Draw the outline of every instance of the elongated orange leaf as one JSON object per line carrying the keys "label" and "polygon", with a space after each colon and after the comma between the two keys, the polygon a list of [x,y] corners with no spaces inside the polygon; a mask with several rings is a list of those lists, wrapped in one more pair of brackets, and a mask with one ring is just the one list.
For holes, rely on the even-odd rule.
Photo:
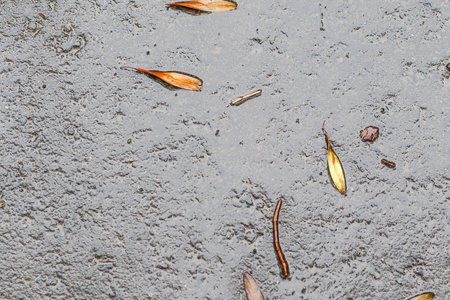
{"label": "elongated orange leaf", "polygon": [[167,4],[169,6],[178,6],[185,7],[197,10],[208,12],[219,12],[228,11],[236,9],[237,5],[236,3],[230,1],[212,0],[200,0],[196,1],[191,1],[171,3]]}
{"label": "elongated orange leaf", "polygon": [[254,279],[250,274],[246,273],[245,272],[243,276],[244,286],[247,297],[248,300],[264,300],[263,294],[262,293],[258,285]]}
{"label": "elongated orange leaf", "polygon": [[435,295],[433,295],[435,294],[431,292],[428,292],[414,296],[413,297],[408,299],[409,300],[428,300],[433,299]]}
{"label": "elongated orange leaf", "polygon": [[203,83],[201,79],[195,76],[180,72],[168,71],[158,71],[148,70],[132,67],[124,66],[120,68],[122,69],[129,68],[144,73],[154,76],[160,79],[169,84],[180,88],[192,90],[196,91],[200,90]]}
{"label": "elongated orange leaf", "polygon": [[325,122],[324,120],[323,128],[327,145],[328,150],[328,154],[327,161],[328,172],[332,180],[333,185],[338,189],[341,194],[346,194],[346,183],[345,174],[341,163],[338,157],[332,148],[331,145],[328,134],[324,128]]}

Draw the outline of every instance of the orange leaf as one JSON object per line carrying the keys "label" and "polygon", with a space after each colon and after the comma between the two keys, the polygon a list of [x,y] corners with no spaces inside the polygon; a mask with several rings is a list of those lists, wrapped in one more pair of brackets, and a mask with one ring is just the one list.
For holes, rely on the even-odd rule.
{"label": "orange leaf", "polygon": [[214,0],[201,0],[197,1],[191,1],[171,3],[167,4],[169,6],[178,6],[185,7],[197,10],[208,12],[217,12],[228,11],[236,9],[237,5],[236,3],[230,1]]}
{"label": "orange leaf", "polygon": [[121,69],[129,68],[134,70],[154,76],[173,86],[177,87],[196,91],[200,90],[203,83],[201,79],[195,76],[180,72],[170,71],[160,71],[148,70],[137,68],[129,67],[124,65]]}

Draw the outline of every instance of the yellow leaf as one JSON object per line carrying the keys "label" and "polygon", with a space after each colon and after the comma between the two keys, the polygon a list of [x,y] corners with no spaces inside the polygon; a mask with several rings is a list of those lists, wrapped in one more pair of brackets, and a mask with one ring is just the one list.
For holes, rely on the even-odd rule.
{"label": "yellow leaf", "polygon": [[219,12],[228,11],[236,9],[237,5],[236,3],[230,1],[208,0],[201,0],[197,1],[191,1],[171,3],[167,4],[169,6],[178,6],[185,7],[197,10],[208,12]]}
{"label": "yellow leaf", "polygon": [[329,138],[328,134],[324,128],[325,120],[323,126],[323,130],[325,133],[325,137],[327,144],[328,151],[327,162],[328,172],[333,184],[338,190],[342,194],[346,194],[346,182],[344,170],[340,161],[338,157],[332,148]]}
{"label": "yellow leaf", "polygon": [[413,297],[408,299],[409,300],[428,300],[433,299],[435,295],[433,295],[435,294],[431,292],[427,292],[422,294],[414,296]]}
{"label": "yellow leaf", "polygon": [[167,72],[163,71],[155,71],[142,69],[125,66],[120,69],[129,68],[133,69],[139,72],[145,73],[156,77],[171,85],[181,88],[186,89],[197,91],[200,90],[203,83],[201,79],[195,76],[180,72],[168,71]]}

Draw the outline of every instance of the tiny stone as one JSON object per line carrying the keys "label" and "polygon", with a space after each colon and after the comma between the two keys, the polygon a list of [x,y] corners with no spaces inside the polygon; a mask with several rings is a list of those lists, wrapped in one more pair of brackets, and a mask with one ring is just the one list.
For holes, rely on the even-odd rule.
{"label": "tiny stone", "polygon": [[128,139],[127,142],[129,144],[131,144],[132,140],[130,139]]}

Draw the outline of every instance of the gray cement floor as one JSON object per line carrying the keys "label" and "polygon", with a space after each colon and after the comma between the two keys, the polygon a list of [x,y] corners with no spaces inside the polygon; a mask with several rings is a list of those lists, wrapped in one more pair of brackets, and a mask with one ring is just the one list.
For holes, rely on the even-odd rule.
{"label": "gray cement floor", "polygon": [[[242,273],[252,271],[267,299],[384,299],[401,300],[423,291],[435,291],[437,300],[450,299],[449,119],[450,73],[444,66],[450,62],[450,7],[448,1],[322,1],[239,1],[237,10],[223,13],[193,15],[165,7],[165,1],[0,1],[0,187],[5,206],[0,209],[0,299],[245,299],[242,283]],[[156,70],[177,70],[197,75],[205,81],[202,92],[169,89],[145,75],[118,68],[125,65]],[[348,195],[342,196],[330,183],[326,169],[326,146],[322,129],[323,120],[347,175]],[[291,280],[281,280],[272,241],[272,214],[279,196],[285,199],[280,215],[281,244],[291,268]],[[368,125],[380,127],[380,137],[373,144],[361,142],[358,132]],[[237,107],[228,107],[229,100],[261,88],[262,96]],[[380,163],[381,157],[397,162],[395,171]]]}

